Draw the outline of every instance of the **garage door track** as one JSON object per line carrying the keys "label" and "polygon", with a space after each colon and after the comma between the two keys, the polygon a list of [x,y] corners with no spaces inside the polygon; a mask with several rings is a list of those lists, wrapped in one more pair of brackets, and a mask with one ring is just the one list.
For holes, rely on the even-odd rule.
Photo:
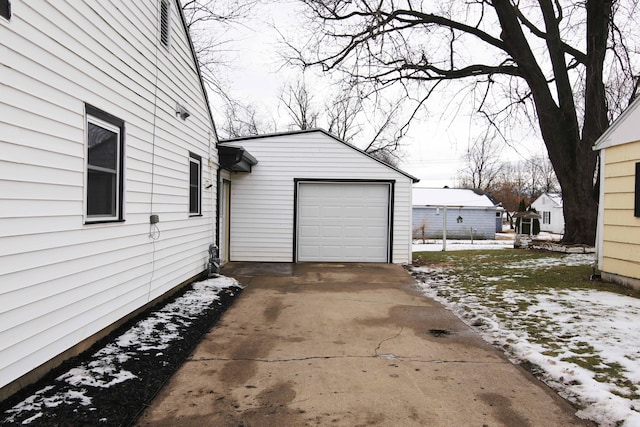
{"label": "garage door track", "polygon": [[439,304],[419,294],[412,286],[413,280],[401,266],[385,264],[277,264],[229,263],[222,272],[237,279],[247,287],[233,306],[228,310],[162,391],[139,421],[144,426],[351,426],[366,425],[439,426],[552,426],[591,425],[576,418],[572,407],[523,369],[510,363],[501,353],[486,343],[472,330]]}

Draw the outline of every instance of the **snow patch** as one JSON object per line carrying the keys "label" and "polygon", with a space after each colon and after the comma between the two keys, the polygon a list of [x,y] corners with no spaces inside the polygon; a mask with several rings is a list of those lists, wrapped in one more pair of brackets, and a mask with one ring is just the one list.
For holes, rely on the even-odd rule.
{"label": "snow patch", "polygon": [[[418,286],[424,294],[442,303],[467,323],[477,328],[485,340],[504,349],[514,363],[528,362],[540,370],[539,376],[562,396],[584,408],[576,413],[581,418],[593,420],[602,426],[640,426],[640,335],[636,326],[640,323],[640,300],[628,296],[590,289],[562,290],[550,289],[536,292],[512,289],[502,290],[491,284],[500,278],[482,277],[481,291],[468,290],[459,286],[457,276],[460,272],[453,267],[441,266],[434,267],[423,266],[411,268],[418,276]],[[593,263],[593,254],[572,254],[522,262],[513,266],[514,272],[531,271],[556,265],[588,265]],[[575,363],[578,359],[593,362],[590,370]],[[527,309],[518,310],[518,303],[528,303]]]}
{"label": "snow patch", "polygon": [[236,279],[221,276],[192,284],[192,288],[176,299],[137,323],[104,347],[93,354],[90,360],[70,369],[56,379],[58,383],[43,388],[5,412],[4,422],[28,424],[43,416],[42,411],[59,405],[90,406],[92,402],[91,391],[100,389],[109,388],[126,381],[137,378],[135,374],[123,368],[123,364],[136,355],[151,351],[157,354],[163,354],[158,350],[164,350],[173,342],[181,338],[179,326],[187,327],[214,302],[219,299],[219,293],[233,287],[241,287]]}

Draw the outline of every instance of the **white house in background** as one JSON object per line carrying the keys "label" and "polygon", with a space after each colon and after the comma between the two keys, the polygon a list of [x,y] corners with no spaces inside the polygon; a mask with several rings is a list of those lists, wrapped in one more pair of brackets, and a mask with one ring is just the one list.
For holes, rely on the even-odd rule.
{"label": "white house in background", "polygon": [[540,230],[552,233],[560,234],[564,234],[565,222],[564,224],[563,203],[561,194],[557,193],[542,193],[536,200],[531,203],[531,207],[535,209],[541,215],[540,224]]}
{"label": "white house in background", "polygon": [[429,188],[413,187],[413,239],[430,238],[442,238],[446,218],[446,232],[447,238],[456,239],[495,239],[495,232],[502,232],[502,216],[504,209],[484,192],[478,190],[442,188]]}
{"label": "white house in background", "polygon": [[604,280],[614,282],[640,290],[640,129],[638,125],[640,121],[640,98],[637,98],[596,142],[594,149],[600,151],[600,174],[601,178],[596,246],[598,261],[598,267]]}
{"label": "white house in background", "polygon": [[215,130],[193,50],[177,0],[156,0],[117,2],[61,0],[50,2],[4,1],[0,16],[0,301],[0,400],[30,382],[64,359],[80,352],[132,314],[204,271],[208,246],[216,240],[217,151]]}
{"label": "white house in background", "polygon": [[322,130],[316,129],[221,141],[219,148],[221,155],[222,177],[226,183],[221,187],[228,213],[220,212],[225,219],[221,224],[221,235],[224,234],[229,250],[222,253],[230,261],[299,262],[317,261],[328,262],[382,262],[407,263],[411,261],[411,186],[417,179],[393,167],[387,165]]}

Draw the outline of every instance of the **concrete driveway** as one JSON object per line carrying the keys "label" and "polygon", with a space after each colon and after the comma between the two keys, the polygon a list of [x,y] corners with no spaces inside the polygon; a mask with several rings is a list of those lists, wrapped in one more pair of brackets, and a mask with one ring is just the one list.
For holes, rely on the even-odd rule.
{"label": "concrete driveway", "polygon": [[576,418],[572,407],[522,368],[514,365],[441,305],[417,293],[412,287],[413,280],[401,266],[384,264],[277,264],[229,263],[222,273],[236,278],[247,288],[165,387],[139,421],[142,426],[363,426],[555,426],[592,425]]}

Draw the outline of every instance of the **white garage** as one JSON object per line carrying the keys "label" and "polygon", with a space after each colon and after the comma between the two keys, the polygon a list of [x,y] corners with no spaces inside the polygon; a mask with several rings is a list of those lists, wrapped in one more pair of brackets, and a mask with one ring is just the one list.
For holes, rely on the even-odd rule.
{"label": "white garage", "polygon": [[367,182],[321,182],[297,181],[296,227],[297,261],[350,262],[381,262],[385,263],[389,261],[389,231],[391,183]]}
{"label": "white garage", "polygon": [[221,156],[221,188],[226,188],[221,205],[228,209],[228,215],[224,215],[226,223],[219,224],[227,239],[219,243],[227,261],[278,262],[361,262],[406,263],[411,262],[412,184],[418,180],[398,169],[385,164],[322,130],[317,129],[233,139],[220,142],[219,148],[229,156]]}

